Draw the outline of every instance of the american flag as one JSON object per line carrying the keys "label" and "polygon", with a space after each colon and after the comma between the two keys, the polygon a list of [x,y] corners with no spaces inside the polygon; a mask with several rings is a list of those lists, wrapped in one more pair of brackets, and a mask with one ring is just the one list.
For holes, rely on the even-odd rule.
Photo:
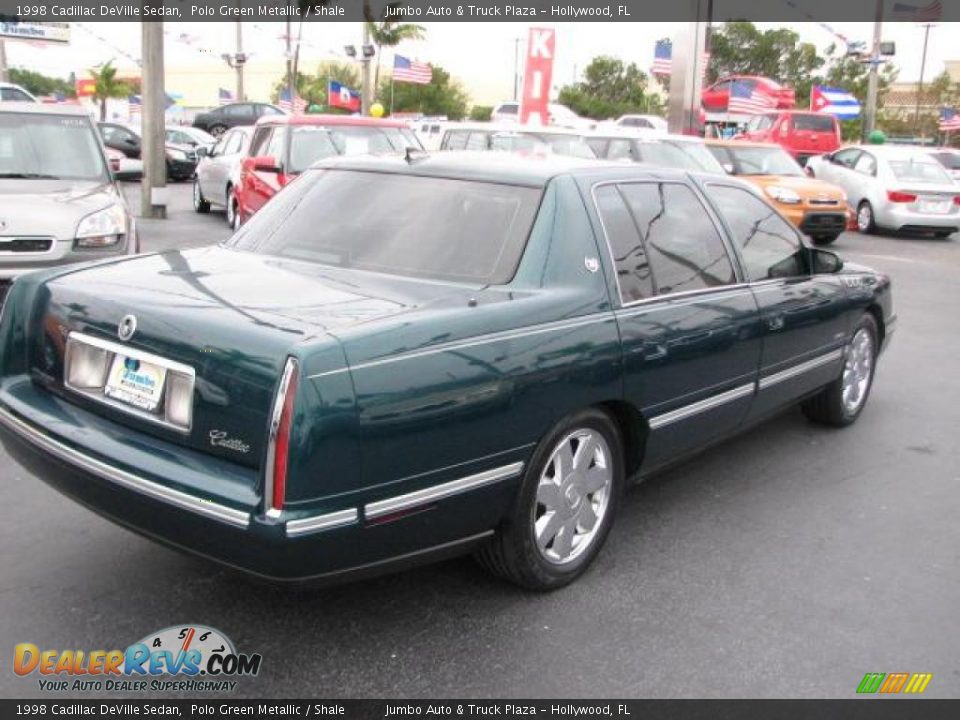
{"label": "american flag", "polygon": [[307,105],[306,101],[297,93],[294,93],[292,99],[290,89],[284,88],[279,95],[278,107],[282,110],[294,114],[302,114],[305,112]]}
{"label": "american flag", "polygon": [[939,20],[942,13],[942,5],[940,0],[935,0],[924,6],[895,2],[890,17],[891,20],[920,22],[927,22]]}
{"label": "american flag", "polygon": [[[668,39],[658,40],[655,46],[654,59],[653,65],[651,69],[652,74],[656,76],[669,76],[672,72],[672,42]],[[708,67],[710,58],[710,51],[704,51],[703,56],[703,64],[701,68],[701,79],[706,77]]]}
{"label": "american flag", "polygon": [[221,106],[229,104],[234,102],[234,98],[233,93],[228,90],[223,88],[218,88],[218,104]]}
{"label": "american flag", "polygon": [[656,42],[655,46],[652,70],[652,75],[670,75],[672,68],[672,42],[668,39],[661,39]]}
{"label": "american flag", "polygon": [[130,95],[128,98],[128,113],[131,121],[140,119],[142,114],[142,100],[140,96],[136,95]]}
{"label": "american flag", "polygon": [[754,83],[739,80],[732,83],[727,111],[731,114],[759,114],[770,110],[776,107],[776,99]]}
{"label": "american flag", "polygon": [[432,67],[427,63],[423,63],[416,61],[412,61],[400,55],[394,55],[393,80],[397,82],[406,82],[418,84],[429,84],[432,79]]}
{"label": "american flag", "polygon": [[945,107],[940,110],[939,124],[938,125],[940,131],[945,132],[950,132],[960,130],[960,114],[954,107]]}

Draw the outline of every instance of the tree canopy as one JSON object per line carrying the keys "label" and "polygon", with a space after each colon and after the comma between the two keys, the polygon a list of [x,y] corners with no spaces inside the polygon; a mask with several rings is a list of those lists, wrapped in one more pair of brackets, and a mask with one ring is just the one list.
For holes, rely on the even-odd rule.
{"label": "tree canopy", "polygon": [[[426,85],[401,82],[393,83],[393,112],[415,112],[433,116],[445,116],[453,120],[459,120],[465,117],[468,111],[469,97],[462,85],[440,66],[434,65],[432,69],[432,81]],[[381,83],[378,96],[389,109],[391,96],[390,79],[386,77]]]}
{"label": "tree canopy", "polygon": [[559,93],[558,101],[583,116],[595,119],[607,119],[630,113],[661,113],[662,103],[658,95],[648,90],[648,76],[634,63],[625,64],[621,59],[606,55],[595,57],[585,70],[582,81],[562,87]]}
{"label": "tree canopy", "polygon": [[23,68],[10,68],[9,73],[10,82],[19,85],[34,95],[40,96],[60,94],[66,97],[75,97],[75,87],[73,82],[62,78],[48,76],[35,71]]}

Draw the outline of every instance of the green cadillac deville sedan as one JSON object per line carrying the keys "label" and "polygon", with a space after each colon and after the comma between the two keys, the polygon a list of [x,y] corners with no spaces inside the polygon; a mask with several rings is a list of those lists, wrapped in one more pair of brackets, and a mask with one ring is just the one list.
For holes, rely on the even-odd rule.
{"label": "green cadillac deville sedan", "polygon": [[435,157],[345,158],[321,163],[294,181],[225,245],[111,260],[20,277],[11,290],[0,323],[0,435],[10,454],[34,475],[106,517],[159,541],[277,581],[335,580],[472,551],[495,572],[528,588],[549,589],[569,583],[589,566],[611,529],[624,485],[798,402],[811,420],[842,427],[856,420],[868,399],[878,355],[894,329],[889,278],[807,245],[792,226],[747,186],[727,177],[564,159],[446,153]]}

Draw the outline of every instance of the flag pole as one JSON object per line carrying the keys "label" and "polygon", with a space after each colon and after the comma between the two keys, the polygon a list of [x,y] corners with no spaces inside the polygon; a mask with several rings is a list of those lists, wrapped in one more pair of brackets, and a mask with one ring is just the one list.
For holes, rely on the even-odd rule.
{"label": "flag pole", "polygon": [[391,85],[390,102],[390,106],[389,113],[392,117],[394,108],[394,78],[391,72]]}

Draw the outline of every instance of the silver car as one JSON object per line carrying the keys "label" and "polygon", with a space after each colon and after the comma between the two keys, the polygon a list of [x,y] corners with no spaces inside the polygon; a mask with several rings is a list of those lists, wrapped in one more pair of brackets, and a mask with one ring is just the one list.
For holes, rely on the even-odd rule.
{"label": "silver car", "polygon": [[193,192],[194,209],[199,213],[208,213],[212,205],[226,209],[226,221],[232,228],[235,224],[237,206],[233,191],[239,181],[240,167],[243,158],[247,156],[253,131],[253,126],[239,126],[226,131],[217,142],[201,159],[196,171]]}
{"label": "silver car", "polygon": [[111,174],[97,128],[83,108],[33,103],[1,103],[0,108],[0,303],[16,276],[35,270],[137,252],[138,244],[135,222]]}
{"label": "silver car", "polygon": [[870,146],[845,147],[831,154],[811,158],[806,167],[814,176],[842,187],[855,211],[860,232],[869,233],[879,229],[913,232],[924,232],[946,237],[960,229],[960,185],[955,184],[942,166],[924,150],[903,146]]}

